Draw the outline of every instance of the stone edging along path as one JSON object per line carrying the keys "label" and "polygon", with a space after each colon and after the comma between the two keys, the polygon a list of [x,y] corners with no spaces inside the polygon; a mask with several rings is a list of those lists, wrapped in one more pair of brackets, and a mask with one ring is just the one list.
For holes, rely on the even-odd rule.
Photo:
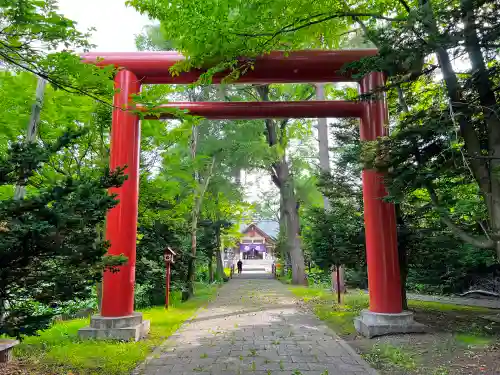
{"label": "stone edging along path", "polygon": [[[436,302],[446,304],[458,305],[462,306],[481,307],[492,309],[500,309],[500,300],[492,299],[488,299],[470,298],[458,296],[448,296],[430,295],[411,293],[407,293],[407,298],[411,300],[429,302]],[[364,294],[368,294],[368,290],[363,290]],[[357,293],[359,290],[352,290],[353,293]]]}
{"label": "stone edging along path", "polygon": [[479,307],[483,307],[493,309],[500,309],[500,300],[487,299],[465,298],[467,297],[451,296],[453,297],[444,296],[422,295],[418,294],[408,293],[407,295],[408,299],[421,301],[432,302],[438,302],[440,303],[457,305]]}

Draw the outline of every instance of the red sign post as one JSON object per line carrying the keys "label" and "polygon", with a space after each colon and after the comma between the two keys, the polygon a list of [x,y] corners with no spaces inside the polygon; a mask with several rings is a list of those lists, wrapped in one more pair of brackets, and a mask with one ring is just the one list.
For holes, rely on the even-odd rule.
{"label": "red sign post", "polygon": [[177,254],[169,247],[168,246],[165,250],[164,254],[164,258],[166,270],[166,288],[165,305],[165,309],[168,309],[169,305],[170,283],[171,268],[171,264],[174,263],[174,256]]}

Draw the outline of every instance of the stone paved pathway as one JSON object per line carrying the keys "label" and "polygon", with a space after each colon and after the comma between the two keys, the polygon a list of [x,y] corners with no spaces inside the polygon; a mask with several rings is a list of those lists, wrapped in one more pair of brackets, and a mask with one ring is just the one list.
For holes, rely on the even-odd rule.
{"label": "stone paved pathway", "polygon": [[303,310],[283,284],[272,279],[236,277],[219,290],[219,295],[207,308],[202,310],[190,321],[185,324],[137,370],[136,374],[149,375],[179,375],[183,374],[216,375],[357,375],[377,374],[358,355],[311,313]]}

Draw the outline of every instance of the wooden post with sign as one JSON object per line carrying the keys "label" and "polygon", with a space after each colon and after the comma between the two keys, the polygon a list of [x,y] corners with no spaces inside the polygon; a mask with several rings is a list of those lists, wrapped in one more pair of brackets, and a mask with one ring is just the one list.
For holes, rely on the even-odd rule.
{"label": "wooden post with sign", "polygon": [[168,309],[169,305],[170,283],[171,268],[171,264],[174,263],[174,258],[176,254],[169,246],[165,250],[164,254],[164,258],[166,270],[166,286],[165,305],[165,309]]}

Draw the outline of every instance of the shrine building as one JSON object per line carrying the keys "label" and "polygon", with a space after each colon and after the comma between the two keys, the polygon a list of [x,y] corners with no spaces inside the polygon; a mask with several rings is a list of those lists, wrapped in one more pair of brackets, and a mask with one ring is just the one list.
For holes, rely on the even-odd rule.
{"label": "shrine building", "polygon": [[224,260],[228,262],[242,260],[244,265],[248,266],[257,267],[270,268],[275,258],[274,251],[279,231],[279,223],[271,220],[253,221],[248,225],[242,225],[240,228],[241,237],[239,243],[232,249],[226,252]]}

